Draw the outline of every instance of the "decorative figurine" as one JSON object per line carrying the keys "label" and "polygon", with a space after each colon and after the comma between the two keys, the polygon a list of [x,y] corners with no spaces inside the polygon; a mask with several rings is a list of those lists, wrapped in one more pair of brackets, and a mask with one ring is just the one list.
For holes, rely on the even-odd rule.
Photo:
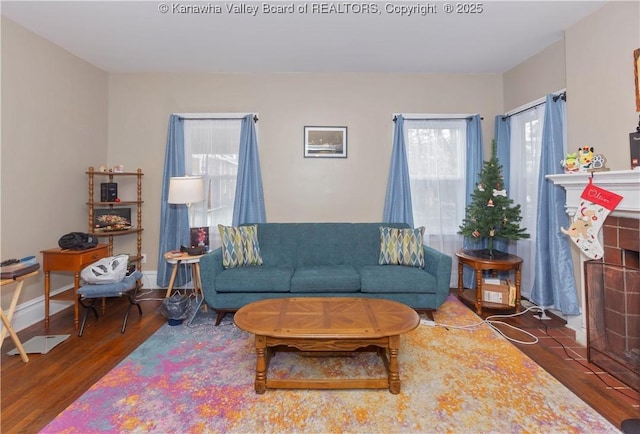
{"label": "decorative figurine", "polygon": [[592,167],[591,166],[594,153],[594,148],[586,146],[578,149],[578,163],[580,172],[585,172]]}
{"label": "decorative figurine", "polygon": [[563,166],[564,168],[564,173],[575,173],[579,171],[579,169],[577,157],[577,153],[567,153],[565,159],[561,161],[562,168]]}

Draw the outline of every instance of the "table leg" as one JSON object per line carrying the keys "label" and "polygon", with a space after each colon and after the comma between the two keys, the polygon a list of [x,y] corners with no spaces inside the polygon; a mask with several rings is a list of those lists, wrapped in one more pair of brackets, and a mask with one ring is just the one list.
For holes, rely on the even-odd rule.
{"label": "table leg", "polygon": [[193,268],[194,278],[194,291],[197,284],[197,288],[196,295],[199,291],[200,296],[201,296],[203,301],[202,306],[203,311],[207,313],[207,306],[205,302],[204,301],[204,296],[202,283],[200,270],[199,263],[195,262],[196,263],[192,264]]}
{"label": "table leg", "polygon": [[181,261],[177,261],[176,265],[175,263],[171,274],[169,284],[167,289],[166,298],[170,297],[176,277],[178,268],[179,268],[180,262]]}
{"label": "table leg", "polygon": [[389,389],[390,393],[395,394],[399,394],[401,387],[399,372],[398,355],[400,339],[398,335],[389,337],[389,366],[388,371]]}
{"label": "table leg", "polygon": [[261,394],[265,393],[266,389],[266,381],[267,359],[267,354],[266,337],[264,336],[256,335],[255,340],[257,359],[256,367],[255,388],[256,393]]}
{"label": "table leg", "polygon": [[482,270],[480,269],[476,269],[476,304],[475,302],[476,310],[477,314],[480,315],[482,314]]}
{"label": "table leg", "polygon": [[5,315],[4,311],[0,308],[0,317],[5,329],[6,329],[17,348],[22,359],[25,363],[30,361],[18,337],[11,324],[11,323]]}
{"label": "table leg", "polygon": [[49,270],[44,272],[45,306],[45,329],[48,330],[49,326],[49,321],[50,309],[49,305],[50,301],[50,274]]}
{"label": "table leg", "polygon": [[74,295],[74,326],[76,330],[79,328],[79,305],[78,290],[80,286],[80,272],[74,272],[74,289],[73,287]]}
{"label": "table leg", "polygon": [[463,276],[463,270],[464,264],[460,261],[458,261],[458,289],[457,287],[458,292],[458,296],[461,297],[463,294],[464,289]]}
{"label": "table leg", "polygon": [[517,265],[519,266],[516,269],[516,302],[516,313],[519,313],[521,310],[521,265]]}
{"label": "table leg", "polygon": [[196,264],[194,263],[195,264],[190,264],[191,266],[192,282],[193,289],[193,293],[196,297],[200,295],[200,289],[198,280],[197,275]]}
{"label": "table leg", "polygon": [[[23,287],[24,281],[19,281],[15,289],[10,305],[9,309],[7,312],[6,317],[10,324],[12,321],[13,317],[17,304],[20,295]],[[0,345],[4,340],[8,331],[6,327],[4,327],[0,335]]]}

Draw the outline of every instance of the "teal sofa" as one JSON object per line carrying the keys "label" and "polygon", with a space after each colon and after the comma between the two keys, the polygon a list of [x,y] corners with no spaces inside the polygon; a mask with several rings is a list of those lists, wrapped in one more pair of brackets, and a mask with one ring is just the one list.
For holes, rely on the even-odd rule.
{"label": "teal sofa", "polygon": [[401,302],[419,311],[436,310],[448,297],[453,258],[424,245],[424,268],[398,265],[378,265],[380,250],[380,226],[400,228],[409,228],[404,224],[376,223],[265,223],[257,225],[258,241],[263,264],[259,266],[243,266],[235,268],[223,268],[221,247],[200,258],[201,279],[206,304],[217,312],[217,325],[227,312],[234,312],[246,304],[262,299],[273,298],[315,296],[337,296],[383,298]]}

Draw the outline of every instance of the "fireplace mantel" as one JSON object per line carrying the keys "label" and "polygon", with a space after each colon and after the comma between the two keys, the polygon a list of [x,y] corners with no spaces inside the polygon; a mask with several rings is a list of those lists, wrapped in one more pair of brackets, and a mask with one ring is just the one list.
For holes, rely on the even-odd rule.
{"label": "fireplace mantel", "polygon": [[580,196],[592,175],[594,184],[600,187],[613,192],[623,197],[622,201],[618,205],[611,213],[611,215],[620,217],[639,218],[640,214],[640,171],[636,170],[626,170],[622,171],[609,171],[586,173],[546,175],[546,178],[555,184],[560,185],[566,190],[566,211],[572,217],[576,212],[581,200]]}

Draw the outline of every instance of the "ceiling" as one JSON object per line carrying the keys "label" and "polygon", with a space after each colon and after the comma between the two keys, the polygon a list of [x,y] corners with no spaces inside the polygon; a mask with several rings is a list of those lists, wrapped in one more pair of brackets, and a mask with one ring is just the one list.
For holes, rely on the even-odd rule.
{"label": "ceiling", "polygon": [[[445,4],[456,5],[439,1],[394,1],[365,3],[337,1],[216,1],[202,2],[184,1],[3,1],[0,6],[3,15],[102,69],[111,72],[341,72],[448,73],[503,73],[562,38],[564,30],[601,7],[604,1],[486,1],[481,3],[482,13],[445,13]],[[398,13],[398,7],[431,6],[423,15],[418,9],[410,16]],[[293,4],[293,11],[264,13],[263,7],[284,7]],[[194,13],[193,6],[201,7],[206,13]],[[255,15],[248,11],[248,6],[259,8]],[[229,12],[231,6],[245,9]],[[374,13],[365,12],[367,5]]]}

